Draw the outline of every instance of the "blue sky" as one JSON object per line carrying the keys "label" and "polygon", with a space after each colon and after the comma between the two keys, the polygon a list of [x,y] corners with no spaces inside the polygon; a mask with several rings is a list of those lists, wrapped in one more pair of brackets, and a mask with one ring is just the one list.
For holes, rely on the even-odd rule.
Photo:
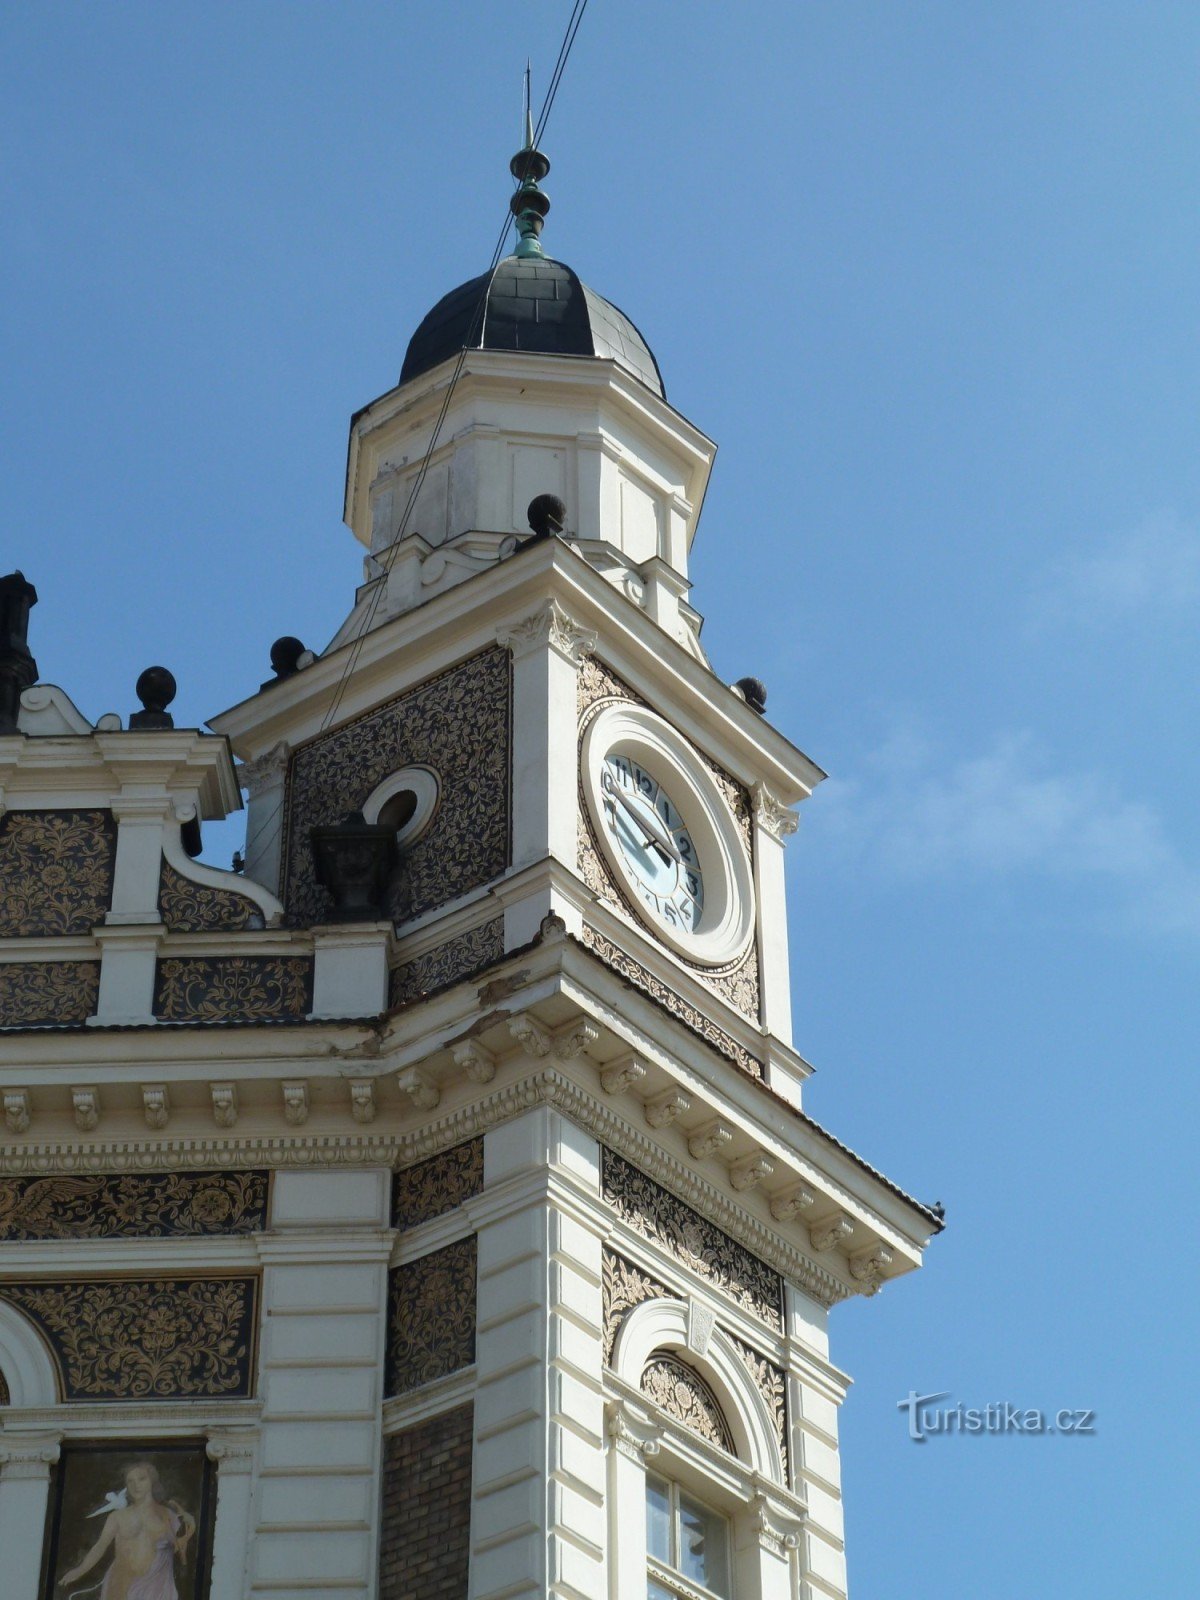
{"label": "blue sky", "polygon": [[[550,125],[547,246],[634,317],[656,350],[672,401],[721,444],[692,574],[710,656],[722,676],[762,675],[773,719],[830,772],[790,847],[797,1044],[819,1067],[807,1100],[814,1114],[916,1194],[946,1201],[949,1225],[922,1273],[835,1314],[834,1357],[857,1378],[843,1417],[851,1593],[979,1600],[1034,1593],[1069,1600],[1188,1591],[1190,1330],[1200,858],[1196,837],[1200,459],[1197,449],[1197,9],[1169,3],[682,4],[592,0]],[[89,715],[133,709],[137,671],[162,659],[179,677],[178,719],[200,722],[259,684],[276,634],[323,645],[348,607],[360,560],[339,515],[348,416],[395,381],[410,331],[439,294],[485,266],[505,206],[525,53],[544,90],[568,4],[42,4],[0,11],[4,570],[19,564],[40,590],[32,638],[44,678],[62,683]],[[896,1402],[912,1388],[963,1402],[1095,1409],[1094,1437],[907,1440]]]}

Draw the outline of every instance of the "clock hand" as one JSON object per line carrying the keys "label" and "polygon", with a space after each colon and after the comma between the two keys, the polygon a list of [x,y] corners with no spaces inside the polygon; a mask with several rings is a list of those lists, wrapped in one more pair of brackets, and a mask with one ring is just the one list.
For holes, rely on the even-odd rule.
{"label": "clock hand", "polygon": [[682,857],[675,842],[654,811],[637,797],[625,794],[607,770],[603,777],[603,787],[638,826],[647,844],[654,846],[665,861],[682,862]]}

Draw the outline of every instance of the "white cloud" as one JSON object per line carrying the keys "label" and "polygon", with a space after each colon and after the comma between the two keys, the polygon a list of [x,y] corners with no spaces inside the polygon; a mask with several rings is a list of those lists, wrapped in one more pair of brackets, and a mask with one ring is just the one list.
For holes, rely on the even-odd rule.
{"label": "white cloud", "polygon": [[1200,870],[1180,854],[1153,805],[1119,795],[1115,778],[1088,771],[1052,771],[1029,733],[1001,735],[982,753],[948,763],[921,735],[908,727],[897,732],[864,762],[862,776],[851,780],[829,779],[818,793],[820,832],[843,854],[895,881],[1009,879],[1070,881],[1100,885],[1122,923],[1149,931],[1200,934]]}
{"label": "white cloud", "polygon": [[1086,553],[1066,557],[1048,569],[1029,597],[1029,614],[1034,623],[1056,623],[1066,620],[1104,626],[1140,617],[1162,621],[1191,614],[1200,598],[1200,532],[1172,514],[1162,514]]}

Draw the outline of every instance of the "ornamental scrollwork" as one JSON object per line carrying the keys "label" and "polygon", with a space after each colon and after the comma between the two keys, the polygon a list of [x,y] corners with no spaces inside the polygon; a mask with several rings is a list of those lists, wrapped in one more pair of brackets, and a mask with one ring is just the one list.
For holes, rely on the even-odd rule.
{"label": "ornamental scrollwork", "polygon": [[730,1340],[763,1398],[772,1417],[784,1468],[784,1482],[790,1481],[788,1474],[789,1454],[785,1371],[734,1336],[729,1334]]}
{"label": "ornamental scrollwork", "polygon": [[482,1192],[484,1180],[483,1139],[475,1138],[395,1173],[393,1188],[393,1225],[402,1229],[409,1229],[457,1208],[466,1200]]}
{"label": "ornamental scrollwork", "polygon": [[58,936],[88,933],[105,918],[110,903],[116,850],[116,824],[107,810],[9,811],[0,822],[0,937]]}
{"label": "ornamental scrollwork", "polygon": [[616,1340],[626,1314],[644,1301],[671,1297],[671,1290],[616,1252],[604,1248],[602,1258],[603,1347],[605,1365],[611,1365]]}
{"label": "ornamental scrollwork", "polygon": [[245,1235],[265,1228],[269,1174],[264,1171],[27,1177],[0,1177],[0,1241],[19,1240],[183,1237]]}
{"label": "ornamental scrollwork", "polygon": [[100,963],[93,961],[48,961],[0,964],[0,1027],[44,1026],[82,1023],[95,1012],[99,993]]}
{"label": "ornamental scrollwork", "polygon": [[403,1394],[473,1364],[475,1357],[477,1239],[472,1235],[393,1270],[389,1273],[389,1308],[385,1392],[389,1396]]}
{"label": "ornamental scrollwork", "polygon": [[312,961],[304,957],[246,957],[167,958],[157,963],[154,1004],[154,1015],[164,1021],[236,1022],[302,1019],[312,1008]]}
{"label": "ornamental scrollwork", "polygon": [[503,918],[497,918],[468,930],[392,970],[389,982],[389,1005],[395,1006],[461,980],[502,957],[504,953]]}
{"label": "ornamental scrollwork", "polygon": [[735,1454],[732,1438],[718,1400],[710,1387],[699,1374],[669,1351],[661,1350],[652,1353],[641,1375],[640,1388],[649,1399],[683,1426],[728,1453]]}
{"label": "ornamental scrollwork", "polygon": [[438,774],[441,795],[437,819],[405,852],[391,889],[389,909],[394,921],[404,922],[501,875],[509,857],[510,659],[507,651],[494,646],[386,704],[294,750],[288,781],[284,848],[284,899],[290,924],[304,926],[322,921],[328,915],[329,897],[317,883],[310,841],[312,827],[339,821],[358,809],[387,776],[409,765],[427,766]]}
{"label": "ornamental scrollwork", "polygon": [[63,1399],[102,1401],[242,1398],[251,1394],[257,1294],[256,1277],[213,1277],[203,1278],[108,1279],[49,1282],[0,1283],[0,1297],[37,1324],[56,1361]]}
{"label": "ornamental scrollwork", "polygon": [[634,987],[661,1006],[749,1076],[760,1079],[763,1075],[762,1064],[700,1010],[679,996],[677,992],[630,956],[615,943],[585,922],[580,939],[600,960],[627,980]]}
{"label": "ornamental scrollwork", "polygon": [[779,1333],[783,1332],[781,1276],[710,1221],[607,1147],[602,1148],[602,1195],[623,1222],[640,1235],[667,1250],[679,1264],[731,1298],[738,1305]]}
{"label": "ornamental scrollwork", "polygon": [[171,933],[229,932],[263,928],[264,921],[261,909],[248,897],[237,892],[200,883],[185,877],[164,858],[161,867],[158,908],[166,927]]}

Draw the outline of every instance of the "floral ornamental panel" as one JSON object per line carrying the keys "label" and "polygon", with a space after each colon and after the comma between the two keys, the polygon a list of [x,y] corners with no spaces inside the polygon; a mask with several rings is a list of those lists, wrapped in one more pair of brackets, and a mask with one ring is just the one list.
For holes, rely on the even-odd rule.
{"label": "floral ornamental panel", "polygon": [[103,920],[110,904],[115,859],[116,824],[107,810],[65,811],[9,811],[0,820],[0,937],[83,935]]}
{"label": "floral ornamental panel", "polygon": [[0,1027],[22,1027],[81,1024],[96,1011],[99,992],[100,963],[89,961],[51,961],[0,964]]}
{"label": "floral ornamental panel", "polygon": [[168,958],[157,963],[154,1003],[155,1017],[172,1022],[241,1022],[302,1020],[312,1008],[312,961],[304,957],[243,957]]}
{"label": "floral ornamental panel", "polygon": [[654,1299],[674,1298],[672,1291],[631,1262],[605,1247],[602,1254],[603,1343],[605,1365],[611,1366],[614,1346],[626,1314],[643,1302]]}
{"label": "floral ornamental panel", "polygon": [[476,1239],[473,1235],[389,1272],[389,1319],[384,1393],[390,1396],[402,1394],[473,1364],[475,1357],[476,1292]]}
{"label": "floral ornamental panel", "polygon": [[585,922],[582,931],[582,942],[607,965],[626,979],[634,987],[660,1005],[748,1075],[761,1080],[763,1073],[762,1064],[699,1010],[680,997],[672,988],[632,958],[612,941]]}
{"label": "floral ornamental panel", "polygon": [[501,958],[504,953],[504,937],[503,918],[496,918],[456,937],[412,960],[392,969],[389,985],[389,1005],[395,1006],[458,981]]}
{"label": "floral ornamental panel", "polygon": [[[744,956],[727,967],[715,969],[682,960],[691,972],[734,1007],[755,1021],[759,1020],[761,1000],[757,949],[753,942]],[[593,655],[584,659],[579,672],[577,700],[581,738],[593,716],[606,705],[622,701],[647,706],[603,661]],[[592,892],[614,904],[623,904],[626,898],[608,868],[595,836],[581,787],[577,836],[578,863],[581,876]],[[701,754],[701,758],[727,801],[741,834],[748,855],[753,862],[753,810],[749,792],[719,766]]]}
{"label": "floral ornamental panel", "polygon": [[182,1237],[243,1235],[261,1231],[266,1225],[268,1173],[264,1171],[27,1177],[0,1177],[0,1240],[87,1239],[122,1237]]}
{"label": "floral ornamental panel", "polygon": [[183,876],[164,858],[161,867],[159,890],[159,910],[168,931],[175,933],[210,932],[229,932],[263,928],[264,920],[260,907],[246,896],[234,891],[196,882]]}
{"label": "floral ornamental panel", "polygon": [[483,1140],[478,1137],[396,1172],[393,1185],[393,1226],[408,1229],[454,1210],[466,1200],[482,1192],[484,1180],[484,1159]]}
{"label": "floral ornamental panel", "polygon": [[763,1398],[772,1416],[784,1469],[784,1481],[790,1483],[786,1387],[786,1374],[782,1369],[734,1336],[729,1334],[730,1340]]}
{"label": "floral ornamental panel", "polygon": [[510,659],[507,650],[494,648],[481,653],[389,703],[299,747],[293,755],[288,782],[286,810],[284,898],[290,923],[302,926],[318,923],[328,914],[329,898],[316,882],[309,835],[313,826],[337,822],[360,808],[380,782],[406,765],[426,766],[438,774],[441,798],[429,827],[404,854],[392,889],[390,909],[394,921],[406,921],[501,875],[509,859]]}
{"label": "floral ornamental panel", "polygon": [[731,1435],[717,1399],[710,1387],[698,1373],[666,1349],[652,1354],[641,1376],[640,1388],[649,1399],[686,1428],[730,1454],[735,1454]]}
{"label": "floral ornamental panel", "polygon": [[667,1250],[685,1268],[712,1285],[777,1332],[783,1333],[782,1280],[774,1270],[711,1222],[607,1147],[602,1148],[602,1194],[620,1218],[638,1234]]}
{"label": "floral ornamental panel", "polygon": [[81,1279],[65,1282],[0,1283],[0,1297],[35,1323],[48,1345],[58,1369],[62,1399],[69,1401],[113,1401],[246,1398],[252,1392],[258,1280],[254,1277],[214,1276],[205,1278]]}

